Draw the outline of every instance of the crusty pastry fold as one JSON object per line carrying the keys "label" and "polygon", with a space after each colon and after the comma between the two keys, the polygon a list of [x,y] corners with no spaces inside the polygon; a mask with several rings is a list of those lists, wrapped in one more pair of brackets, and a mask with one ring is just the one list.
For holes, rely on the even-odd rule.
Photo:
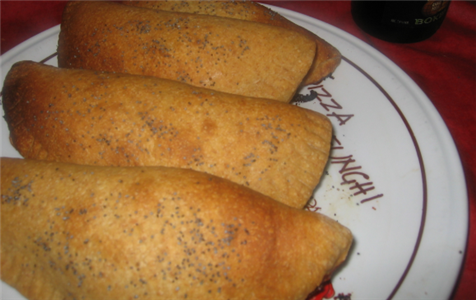
{"label": "crusty pastry fold", "polygon": [[1,158],[1,279],[30,299],[115,299],[303,299],[345,259],[352,241],[351,233],[347,228],[325,216],[284,205],[247,188],[217,177],[193,170],[159,167],[101,167],[19,159]]}
{"label": "crusty pastry fold", "polygon": [[313,63],[316,49],[315,41],[305,35],[280,27],[216,16],[160,11],[135,7],[104,1],[72,1],[67,4],[63,14],[58,44],[58,66],[66,68],[79,68],[113,72],[122,72],[143,75],[149,75],[184,82],[192,85],[240,95],[272,99],[284,102],[290,101]]}
{"label": "crusty pastry fold", "polygon": [[32,62],[21,62],[14,65],[7,75],[3,90],[3,105],[12,143],[22,156],[26,158],[87,164],[120,166],[151,165],[189,168],[219,176],[249,187],[286,204],[301,208],[305,206],[319,182],[329,154],[332,126],[328,118],[314,111],[272,100],[252,98],[218,92],[164,79],[126,74],[116,74],[74,69],[63,69]]}
{"label": "crusty pastry fold", "polygon": [[339,65],[341,61],[341,54],[335,47],[320,37],[306,29],[290,21],[284,17],[263,5],[259,3],[249,0],[239,1],[217,1],[209,0],[201,1],[189,0],[185,1],[181,0],[171,1],[147,1],[128,0],[120,2],[127,5],[160,10],[179,12],[213,15],[257,22],[290,29],[306,35],[315,40],[316,46],[316,51],[314,61],[309,72],[304,79],[302,85],[306,85],[319,82],[332,74]]}

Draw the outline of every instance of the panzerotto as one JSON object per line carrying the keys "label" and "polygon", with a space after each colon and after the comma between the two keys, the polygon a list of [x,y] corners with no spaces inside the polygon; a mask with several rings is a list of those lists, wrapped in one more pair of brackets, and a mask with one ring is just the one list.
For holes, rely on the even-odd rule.
{"label": "panzerotto", "polygon": [[304,79],[302,85],[317,83],[332,74],[339,65],[341,61],[341,54],[335,47],[320,37],[306,29],[290,21],[276,12],[259,3],[252,1],[182,1],[139,1],[132,0],[120,2],[126,5],[141,7],[159,10],[209,15],[245,20],[281,27],[293,30],[308,36],[314,40],[316,44],[316,51],[314,61],[309,72]]}
{"label": "panzerotto", "polygon": [[21,62],[14,65],[6,77],[3,90],[3,106],[12,144],[24,158],[93,165],[130,166],[162,166],[188,168],[222,177],[251,188],[270,197],[294,207],[303,208],[312,195],[319,181],[329,156],[332,127],[328,118],[316,112],[289,104],[267,99],[245,97],[192,86],[175,81],[137,75],[99,72],[76,69],[63,69],[32,62]]}
{"label": "panzerotto", "polygon": [[290,101],[313,64],[316,51],[316,41],[304,34],[281,27],[254,22],[208,15],[183,13],[148,9],[104,1],[72,1],[67,4],[63,14],[58,44],[58,66],[64,68],[78,68],[156,76],[162,78],[180,81],[192,85],[240,95],[272,99],[284,102]]}
{"label": "panzerotto", "polygon": [[349,230],[335,221],[323,215],[287,206],[240,185],[205,173],[182,169],[158,167],[103,167],[3,158],[1,162],[1,255],[2,279],[30,299],[218,299],[304,299],[345,260],[353,237]]}

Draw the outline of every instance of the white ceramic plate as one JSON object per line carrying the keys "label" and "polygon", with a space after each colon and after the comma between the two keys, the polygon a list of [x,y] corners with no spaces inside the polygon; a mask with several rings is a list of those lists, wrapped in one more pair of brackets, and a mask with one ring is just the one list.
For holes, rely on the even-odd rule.
{"label": "white ceramic plate", "polygon": [[[460,161],[451,137],[443,121],[427,97],[405,73],[382,54],[356,38],[336,28],[312,18],[285,9],[271,7],[276,11],[296,23],[316,33],[337,47],[345,57],[332,77],[317,85],[305,87],[300,93],[298,105],[327,114],[333,123],[335,137],[330,160],[322,180],[308,209],[321,212],[334,218],[351,229],[356,238],[347,262],[334,276],[332,280],[338,299],[447,299],[451,293],[459,273],[464,253],[468,226],[466,188]],[[57,65],[55,54],[59,30],[57,26],[21,44],[4,55],[1,62],[2,80],[14,62],[22,60],[44,61],[48,64]],[[8,141],[8,129],[2,117],[1,130],[1,156],[21,157]],[[2,282],[2,299],[25,299],[13,289]]]}

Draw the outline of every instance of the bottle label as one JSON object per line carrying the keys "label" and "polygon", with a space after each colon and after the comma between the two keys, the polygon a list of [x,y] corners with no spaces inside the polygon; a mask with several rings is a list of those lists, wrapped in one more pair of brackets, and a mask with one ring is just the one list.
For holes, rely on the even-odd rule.
{"label": "bottle label", "polygon": [[406,28],[410,29],[419,26],[419,27],[430,24],[441,19],[445,16],[450,1],[448,0],[440,1],[429,0],[425,1],[388,1],[386,2],[382,18],[383,23],[396,28]]}
{"label": "bottle label", "polygon": [[415,25],[419,25],[428,24],[439,20],[445,16],[449,3],[449,1],[429,1],[423,6],[422,11],[422,17],[424,18],[415,18]]}

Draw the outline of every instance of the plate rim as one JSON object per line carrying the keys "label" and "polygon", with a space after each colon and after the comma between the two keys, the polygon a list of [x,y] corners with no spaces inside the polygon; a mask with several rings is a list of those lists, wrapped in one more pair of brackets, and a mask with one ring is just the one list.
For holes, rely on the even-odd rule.
{"label": "plate rim", "polygon": [[[434,105],[425,93],[407,73],[382,53],[365,42],[345,31],[337,27],[301,13],[284,8],[266,4],[271,9],[286,17],[294,18],[327,31],[333,35],[337,36],[354,45],[364,52],[371,55],[374,60],[383,65],[394,74],[415,97],[431,124],[431,128],[438,133],[439,141],[439,146],[443,145],[442,152],[450,154],[445,157],[451,171],[451,176],[456,176],[457,187],[452,189],[452,194],[459,198],[460,211],[464,211],[463,217],[459,221],[462,230],[462,234],[465,238],[461,246],[465,251],[468,243],[469,221],[469,212],[467,187],[461,160],[453,138],[446,124]],[[462,270],[464,259],[463,254],[457,263],[456,269],[459,269],[453,277],[452,289],[447,292],[449,297],[453,291]],[[403,278],[389,296],[388,299],[392,299],[401,288],[407,276],[411,271],[412,262]],[[428,218],[428,212],[422,215],[425,219],[422,231],[419,235],[419,247],[427,235],[424,226],[427,222]],[[426,195],[426,206],[431,200],[427,198],[431,188],[428,184],[425,172],[423,172],[424,180],[427,186]],[[422,167],[426,167],[424,154],[422,152],[419,158]],[[418,147],[418,139],[415,135],[414,145]],[[413,131],[413,126],[409,123],[406,127]],[[417,259],[418,250],[411,256]],[[343,60],[347,57],[342,52]],[[401,116],[406,117],[402,110]]]}

